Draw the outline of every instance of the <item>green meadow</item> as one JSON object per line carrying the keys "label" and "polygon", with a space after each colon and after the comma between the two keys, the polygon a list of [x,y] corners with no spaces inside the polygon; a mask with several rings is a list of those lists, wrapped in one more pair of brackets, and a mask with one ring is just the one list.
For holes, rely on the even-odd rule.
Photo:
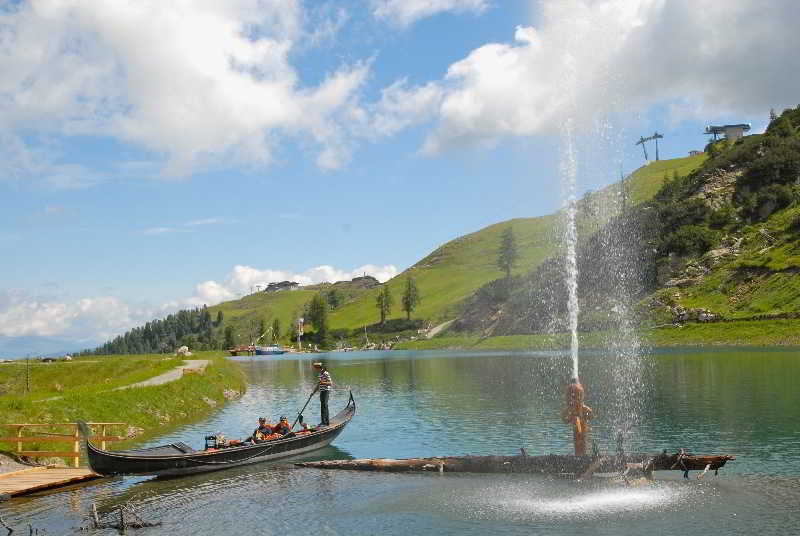
{"label": "green meadow", "polygon": [[[123,422],[136,429],[136,437],[126,441],[110,443],[111,448],[122,448],[168,432],[184,424],[202,419],[226,403],[225,391],[233,390],[242,393],[246,385],[243,373],[236,363],[225,358],[223,352],[202,352],[192,357],[212,361],[202,374],[186,374],[178,380],[158,386],[139,387],[114,391],[114,387],[132,384],[156,376],[181,364],[182,360],[161,355],[93,356],[68,362],[60,362],[49,364],[38,363],[30,366],[30,392],[25,392],[28,366],[24,363],[0,364],[0,384],[4,389],[0,398],[0,423],[66,423],[81,420],[92,422]],[[25,450],[69,450],[54,447],[52,443],[25,443]],[[12,451],[16,444],[0,443],[0,450]],[[113,435],[127,434],[127,429],[108,430]]]}

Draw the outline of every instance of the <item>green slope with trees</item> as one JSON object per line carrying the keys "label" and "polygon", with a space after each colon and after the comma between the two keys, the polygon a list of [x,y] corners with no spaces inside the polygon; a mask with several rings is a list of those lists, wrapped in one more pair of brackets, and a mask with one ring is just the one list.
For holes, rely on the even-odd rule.
{"label": "green slope with trees", "polygon": [[[235,344],[248,344],[259,336],[261,325],[270,326],[276,318],[283,330],[279,339],[284,345],[293,342],[292,330],[298,317],[308,313],[308,306],[315,295],[323,294],[330,308],[327,316],[329,332],[334,339],[352,337],[367,326],[369,332],[411,331],[422,325],[435,325],[458,317],[466,300],[485,284],[508,275],[521,276],[536,268],[557,252],[561,240],[560,215],[556,213],[535,218],[519,218],[495,224],[448,242],[382,286],[373,288],[347,287],[335,291],[331,285],[322,284],[291,291],[261,292],[206,308],[212,324],[211,336],[208,335],[207,320],[184,322],[190,329],[174,329],[158,349],[130,343],[148,330],[146,325],[120,337],[126,344],[103,345],[103,353],[160,351],[183,344],[200,349],[226,348],[225,333],[226,327]],[[617,182],[602,190],[588,193],[578,202],[578,224],[581,235],[590,235],[599,229],[624,206],[634,206],[651,198],[669,177],[686,174],[704,163],[706,157],[702,155],[650,163],[635,172],[622,183]],[[403,305],[403,295],[410,278],[417,289],[417,300],[410,315]],[[385,287],[393,298],[393,305],[386,312],[384,324],[380,327],[381,313],[376,300]],[[499,257],[504,239],[508,241],[510,231],[517,253],[499,263]],[[203,315],[204,308],[191,314]]]}
{"label": "green slope with trees", "polygon": [[[733,143],[723,140],[706,148],[711,157],[688,175],[677,174],[662,184],[652,199],[626,209],[597,232],[583,238],[578,250],[580,318],[578,327],[584,334],[603,333],[607,343],[619,338],[618,329],[638,329],[643,338],[655,344],[706,343],[740,344],[744,341],[774,341],[785,345],[798,339],[787,332],[795,324],[777,321],[800,318],[800,179],[800,107],[773,118],[765,134],[748,136]],[[566,294],[562,258],[553,257],[525,276],[494,280],[472,295],[450,334],[460,332],[464,338],[479,337],[482,347],[492,344],[487,338],[512,337],[530,334],[556,335],[564,332]]]}

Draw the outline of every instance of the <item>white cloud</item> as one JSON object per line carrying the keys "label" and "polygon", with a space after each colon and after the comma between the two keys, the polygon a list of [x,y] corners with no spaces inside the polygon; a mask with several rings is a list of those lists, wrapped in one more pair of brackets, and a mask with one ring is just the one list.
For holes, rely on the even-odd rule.
{"label": "white cloud", "polygon": [[210,280],[196,285],[190,297],[155,306],[133,304],[113,296],[100,296],[69,300],[37,297],[18,289],[0,289],[0,337],[17,337],[28,336],[55,337],[74,341],[77,346],[84,341],[107,340],[154,319],[184,308],[216,304],[250,292],[256,284],[265,287],[268,283],[286,280],[296,281],[302,285],[351,279],[365,274],[373,276],[384,282],[399,273],[393,265],[376,265],[368,264],[349,271],[326,265],[315,267],[300,273],[283,270],[259,269],[242,265],[235,265],[223,284]]}
{"label": "white cloud", "polygon": [[[163,1],[158,0],[86,2],[75,0],[37,0],[0,10],[0,132],[28,131],[63,136],[82,134],[106,135],[138,145],[164,157],[166,174],[183,175],[198,167],[211,166],[222,162],[248,165],[269,163],[274,147],[287,135],[310,137],[319,145],[321,166],[334,167],[347,160],[349,152],[343,133],[346,129],[343,120],[356,101],[369,69],[366,64],[342,65],[316,86],[303,87],[289,58],[297,43],[322,40],[340,28],[347,16],[340,11],[322,34],[305,32],[302,25],[314,22],[299,0]],[[66,174],[52,180],[67,181],[80,170],[65,169]],[[34,165],[28,158],[21,167]]]}
{"label": "white cloud", "polygon": [[404,78],[383,89],[380,101],[373,107],[370,130],[379,135],[389,136],[412,125],[426,121],[435,116],[443,96],[443,89],[437,84],[432,82],[417,88],[408,88],[407,79]]}
{"label": "white cloud", "polygon": [[23,336],[56,336],[82,340],[93,340],[110,338],[126,330],[150,320],[160,311],[155,308],[135,307],[115,297],[107,296],[84,298],[70,302],[38,298],[30,295],[23,291],[13,290],[0,290],[0,336],[14,337]]}
{"label": "white cloud", "polygon": [[373,0],[373,13],[377,18],[386,19],[399,26],[405,27],[420,19],[444,12],[468,12],[481,13],[487,9],[489,5],[488,0]]}
{"label": "white cloud", "polygon": [[184,226],[189,227],[208,225],[213,225],[225,223],[225,220],[222,218],[213,217],[215,218],[208,218],[193,220],[185,223]]}
{"label": "white cloud", "polygon": [[186,304],[194,306],[211,305],[235,298],[235,294],[218,283],[210,280],[199,284],[195,287],[193,295],[185,301]]}
{"label": "white cloud", "polygon": [[145,235],[158,235],[170,233],[179,231],[180,230],[173,227],[166,227],[162,226],[160,227],[155,227],[147,228],[141,231]]}
{"label": "white cloud", "polygon": [[398,271],[394,265],[379,265],[367,264],[351,270],[344,270],[328,265],[323,265],[311,268],[302,272],[274,269],[261,269],[243,265],[235,265],[223,283],[218,283],[214,281],[208,281],[196,286],[193,295],[182,302],[187,305],[200,306],[204,304],[211,305],[234,298],[243,294],[249,294],[258,286],[265,288],[269,283],[289,280],[294,281],[302,285],[310,285],[325,282],[333,282],[352,279],[364,275],[370,275],[383,282],[397,275]]}
{"label": "white cloud", "polygon": [[[766,116],[769,109],[796,105],[800,91],[800,36],[795,23],[800,19],[800,3],[789,0],[770,2],[747,0],[724,2],[713,0],[545,0],[542,4],[540,25],[516,29],[513,42],[486,44],[450,66],[445,77],[437,83],[442,92],[435,129],[425,142],[424,151],[432,154],[452,146],[492,143],[507,136],[525,136],[556,130],[568,115],[579,121],[602,115],[643,111],[654,105],[668,105],[675,115],[708,118],[726,114],[743,121]],[[431,85],[403,91],[430,95]]]}
{"label": "white cloud", "polygon": [[[57,146],[47,140],[40,141],[38,146],[33,147],[18,135],[8,131],[7,126],[3,121],[2,114],[4,107],[2,103],[3,93],[0,89],[0,180],[17,181],[34,180],[55,190],[65,190],[83,188],[96,184],[101,180],[100,174],[82,165],[60,161],[61,152]],[[0,86],[2,86],[2,75],[0,75]],[[0,57],[2,54],[2,47],[0,47]],[[0,69],[2,69],[2,61],[0,61]]]}

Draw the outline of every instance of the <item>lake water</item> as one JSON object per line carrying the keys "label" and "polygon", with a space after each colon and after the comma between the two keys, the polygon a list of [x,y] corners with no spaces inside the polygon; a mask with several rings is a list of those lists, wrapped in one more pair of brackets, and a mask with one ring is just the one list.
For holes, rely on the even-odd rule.
{"label": "lake water", "polygon": [[[97,484],[0,503],[0,515],[10,525],[30,524],[51,534],[77,534],[92,501],[105,513],[129,502],[146,520],[163,522],[162,527],[139,530],[137,534],[204,534],[238,532],[249,534],[628,534],[800,534],[800,354],[797,350],[722,349],[709,351],[673,350],[651,354],[635,369],[617,366],[612,356],[588,353],[581,356],[581,378],[587,390],[587,402],[597,413],[591,435],[603,452],[615,450],[614,438],[620,407],[636,413],[626,446],[628,451],[656,451],[686,447],[697,453],[730,453],[738,456],[715,477],[711,472],[703,480],[682,480],[680,472],[659,472],[653,485],[627,488],[601,481],[581,482],[532,475],[396,474],[298,469],[285,462],[258,464],[197,476],[166,480],[127,477],[102,480]],[[357,416],[332,446],[306,457],[312,459],[358,457],[401,457],[492,453],[515,454],[524,446],[530,454],[571,451],[571,432],[559,419],[571,366],[567,354],[470,354],[450,352],[331,353],[325,357],[337,386],[351,386],[357,402]],[[247,436],[255,427],[258,415],[294,417],[316,381],[308,358],[274,357],[256,361],[240,357],[249,377],[248,393],[207,420],[159,439],[156,443],[180,440],[201,448],[204,434],[221,430],[229,437]],[[643,385],[647,396],[628,406],[619,406],[614,396],[626,383]],[[336,391],[330,400],[333,413],[346,403],[346,391]],[[318,419],[316,398],[305,413],[309,421]]]}

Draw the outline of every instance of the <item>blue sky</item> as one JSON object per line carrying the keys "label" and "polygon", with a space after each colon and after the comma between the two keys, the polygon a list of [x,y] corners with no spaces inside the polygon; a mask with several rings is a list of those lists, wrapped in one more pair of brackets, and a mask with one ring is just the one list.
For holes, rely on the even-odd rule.
{"label": "blue sky", "polygon": [[715,122],[747,122],[762,131],[770,110],[798,104],[797,2],[653,0],[360,0],[344,1],[258,0],[124,3],[38,0],[0,4],[0,252],[0,353],[20,353],[32,338],[60,347],[90,345],[178,308],[234,298],[255,285],[289,277],[302,282],[332,281],[368,271],[385,281],[447,241],[498,221],[553,212],[564,202],[559,167],[565,118],[575,123],[579,190],[598,189],[645,163],[635,140],[656,130],[666,135],[660,145],[662,159],[704,146],[703,126]]}

